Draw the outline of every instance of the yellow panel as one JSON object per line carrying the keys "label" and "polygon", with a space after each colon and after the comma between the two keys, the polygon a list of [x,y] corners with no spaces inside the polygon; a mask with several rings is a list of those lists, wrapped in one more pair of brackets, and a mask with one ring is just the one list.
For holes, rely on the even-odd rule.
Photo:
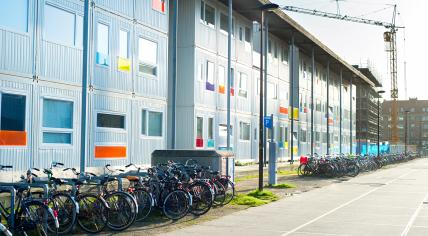
{"label": "yellow panel", "polygon": [[122,71],[130,71],[131,67],[131,63],[129,59],[125,59],[125,58],[118,57],[118,69]]}

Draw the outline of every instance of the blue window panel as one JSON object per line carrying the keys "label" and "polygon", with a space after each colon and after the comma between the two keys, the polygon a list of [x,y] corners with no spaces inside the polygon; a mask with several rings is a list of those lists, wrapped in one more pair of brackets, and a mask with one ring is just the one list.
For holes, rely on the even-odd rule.
{"label": "blue window panel", "polygon": [[43,135],[43,143],[56,144],[71,144],[71,133],[60,133],[48,132],[44,132]]}
{"label": "blue window panel", "polygon": [[58,128],[73,129],[73,102],[56,100],[50,99],[44,99],[43,104],[43,127],[48,128]]}
{"label": "blue window panel", "polygon": [[75,29],[75,15],[72,13],[49,5],[45,5],[44,18],[44,38],[47,40],[58,43],[68,45],[74,45],[75,33],[74,35]]}
{"label": "blue window panel", "polygon": [[1,119],[0,130],[17,131],[25,131],[25,115],[26,101],[26,97],[21,95],[7,94],[2,94],[1,101]]}
{"label": "blue window panel", "polygon": [[76,25],[75,34],[76,36],[75,41],[75,45],[78,46],[82,47],[83,45],[83,16],[77,15],[76,16]]}
{"label": "blue window panel", "polygon": [[148,135],[151,136],[158,136],[158,137],[162,136],[162,118],[163,114],[160,112],[149,112],[148,115]]}
{"label": "blue window panel", "polygon": [[215,141],[211,139],[209,141],[208,139],[207,146],[209,148],[214,148],[215,146]]}
{"label": "blue window panel", "polygon": [[28,32],[28,0],[0,0],[0,27],[3,27],[18,31],[24,32]]}
{"label": "blue window panel", "polygon": [[100,65],[109,66],[110,64],[110,59],[108,55],[98,52],[96,54],[96,63]]}

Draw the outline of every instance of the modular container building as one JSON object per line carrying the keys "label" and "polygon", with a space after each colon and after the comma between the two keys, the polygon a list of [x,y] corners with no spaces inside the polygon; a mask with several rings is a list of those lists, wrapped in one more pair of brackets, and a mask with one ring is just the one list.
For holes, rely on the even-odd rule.
{"label": "modular container building", "polygon": [[[228,71],[227,63],[228,11],[227,1],[202,0],[180,1],[178,11],[178,75],[179,83],[177,89],[177,148],[214,149],[226,149],[227,130],[226,119],[226,102],[228,92],[231,97],[231,149],[235,152],[237,160],[248,161],[258,161],[259,133],[260,29],[260,12],[259,7],[268,1],[255,1],[233,0],[233,9],[231,59],[231,90],[227,91]],[[267,130],[267,138],[277,142],[279,158],[289,159],[292,151],[294,156],[304,155],[312,152],[320,154],[346,153],[355,152],[355,82],[359,80],[368,81],[366,77],[335,54],[282,12],[278,9],[269,15],[269,33],[267,47],[267,102],[266,115],[274,115],[274,131]],[[290,53],[292,38],[296,49],[293,58]],[[297,81],[298,87],[293,89],[290,81]],[[312,69],[312,47],[314,51],[314,69]],[[291,93],[294,93],[294,106],[291,101]],[[294,110],[294,121],[290,116]],[[292,135],[291,129],[292,122],[294,131]],[[294,68],[290,68],[293,60]],[[313,105],[311,102],[313,90]],[[294,144],[291,148],[291,138]]]}
{"label": "modular container building", "polygon": [[[14,165],[15,170],[24,170],[30,167],[47,167],[54,161],[62,162],[69,167],[80,167],[80,143],[82,100],[83,18],[83,0],[7,0],[0,3],[0,99],[1,103],[0,164]],[[169,5],[167,1],[159,0],[124,0],[118,1],[96,0],[91,2],[89,12],[89,51],[90,59],[88,85],[87,153],[84,164],[89,167],[101,167],[108,163],[116,166],[131,163],[150,164],[150,155],[153,150],[166,148],[167,72],[168,42],[168,19]]]}

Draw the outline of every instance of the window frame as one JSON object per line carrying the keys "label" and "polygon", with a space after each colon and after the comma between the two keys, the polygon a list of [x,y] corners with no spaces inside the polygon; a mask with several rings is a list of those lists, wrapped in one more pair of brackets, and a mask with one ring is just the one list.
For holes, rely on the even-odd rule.
{"label": "window frame", "polygon": [[0,25],[0,29],[5,29],[7,31],[19,34],[21,34],[29,36],[29,35],[33,33],[30,32],[29,16],[30,8],[30,4],[29,0],[26,0],[27,4],[26,18],[25,23],[26,21],[26,29],[25,31],[21,31],[15,28],[7,27],[9,26]]}
{"label": "window frame", "polygon": [[[155,79],[159,77],[159,42],[153,39],[151,39],[143,35],[138,35],[137,38],[137,44],[138,48],[137,53],[137,64],[138,68],[137,71],[138,75],[143,76],[147,76],[150,78],[151,78]],[[148,41],[156,44],[156,64],[151,64],[151,62],[144,61],[140,60],[140,39]],[[140,65],[147,66],[155,70],[156,71],[155,75],[153,74],[145,73],[140,71],[139,67]]]}
{"label": "window frame", "polygon": [[[211,28],[214,29],[216,28],[216,12],[217,12],[216,8],[211,5],[206,3],[206,1],[201,1],[201,7],[200,11],[201,16],[200,17],[200,21],[202,24]],[[213,9],[214,11],[214,24],[208,23],[206,19],[206,7],[207,5]]]}
{"label": "window frame", "polygon": [[[121,133],[127,133],[128,126],[127,123],[127,117],[126,112],[118,112],[106,110],[100,110],[96,109],[98,110],[94,110],[95,114],[95,118],[93,122],[95,122],[95,129],[98,131],[110,132]],[[115,115],[124,116],[124,128],[117,128],[103,127],[99,127],[97,123],[98,113],[99,115],[99,113],[111,115]]]}
{"label": "window frame", "polygon": [[[251,135],[251,123],[246,121],[239,121],[239,141],[244,142],[250,142],[252,140]],[[244,126],[248,127],[248,139],[244,139],[244,135],[243,130]]]}
{"label": "window frame", "polygon": [[[157,109],[146,107],[141,107],[140,112],[141,117],[139,122],[140,128],[139,130],[140,138],[147,139],[163,139],[165,135],[165,126],[164,122],[165,116],[164,111],[161,109]],[[149,125],[149,113],[151,112],[160,113],[162,114],[161,127],[161,136],[153,136],[149,135],[148,127]],[[145,127],[142,127],[143,126],[142,122],[143,116],[142,117],[143,111],[146,111],[147,116],[146,118]],[[146,134],[143,134],[143,128],[146,130]]]}
{"label": "window frame", "polygon": [[[118,44],[119,42],[118,53],[118,57],[121,57],[119,58],[130,60],[131,55],[130,48],[130,30],[125,28],[122,28],[122,26],[119,30],[119,37]],[[124,32],[126,33],[126,57],[122,57],[121,54],[121,33]]]}
{"label": "window frame", "polygon": [[[76,140],[74,138],[75,130],[76,126],[75,123],[76,107],[76,103],[73,98],[68,97],[54,96],[46,95],[40,97],[40,105],[41,109],[40,118],[40,129],[39,136],[42,150],[44,148],[60,147],[63,148],[73,148]],[[70,129],[64,128],[54,128],[44,127],[43,124],[44,105],[44,101],[45,99],[66,102],[71,102],[73,105],[73,113],[71,118],[72,120],[72,126],[74,126]],[[69,143],[47,143],[43,142],[43,135],[45,132],[50,133],[70,133],[71,137],[71,142]]]}
{"label": "window frame", "polygon": [[[79,48],[83,48],[83,33],[84,21],[82,18],[82,45],[77,45],[77,17],[81,17],[83,18],[84,16],[80,14],[76,11],[72,9],[69,9],[56,3],[52,2],[45,2],[43,5],[43,14],[42,19],[43,23],[42,34],[43,40],[48,42],[65,46]],[[74,19],[73,20],[73,40],[72,38],[73,43],[71,44],[62,42],[54,41],[56,40],[47,39],[46,34],[46,12],[45,7],[47,6],[52,7],[73,15]],[[28,24],[27,26],[27,32],[28,30]],[[28,20],[28,16],[27,17],[27,22]],[[27,6],[29,7],[29,3]],[[28,10],[27,13],[28,14]]]}
{"label": "window frame", "polygon": [[[247,74],[243,72],[239,72],[239,76],[238,89],[238,96],[242,98],[248,98],[248,76]],[[245,89],[242,88],[242,79],[245,78]],[[246,93],[243,93],[241,95],[241,91]],[[245,96],[243,95],[245,94]]]}

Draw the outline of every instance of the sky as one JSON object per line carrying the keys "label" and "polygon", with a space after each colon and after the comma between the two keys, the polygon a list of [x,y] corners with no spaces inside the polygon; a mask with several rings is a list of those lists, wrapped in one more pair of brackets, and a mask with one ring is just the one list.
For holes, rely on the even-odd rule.
{"label": "sky", "polygon": [[[407,82],[407,97],[422,99],[428,99],[428,77],[426,71],[426,58],[428,54],[428,32],[427,28],[428,18],[426,11],[428,7],[428,0],[339,0],[339,8],[342,15],[354,16],[363,18],[388,22],[392,22],[393,9],[392,5],[397,4],[397,12],[396,25],[405,26],[405,29],[400,29],[397,33],[398,65],[398,79],[399,99],[405,99],[405,86],[404,79],[406,74]],[[382,27],[336,20],[327,18],[291,12],[285,12],[341,57],[351,64],[364,65],[369,60],[382,80],[385,92],[384,98],[390,98],[390,76],[388,72],[388,62],[383,39],[383,32],[387,30]],[[337,4],[335,0],[270,0],[281,6],[292,6],[329,12],[337,13]],[[406,60],[406,73],[403,72]]]}

